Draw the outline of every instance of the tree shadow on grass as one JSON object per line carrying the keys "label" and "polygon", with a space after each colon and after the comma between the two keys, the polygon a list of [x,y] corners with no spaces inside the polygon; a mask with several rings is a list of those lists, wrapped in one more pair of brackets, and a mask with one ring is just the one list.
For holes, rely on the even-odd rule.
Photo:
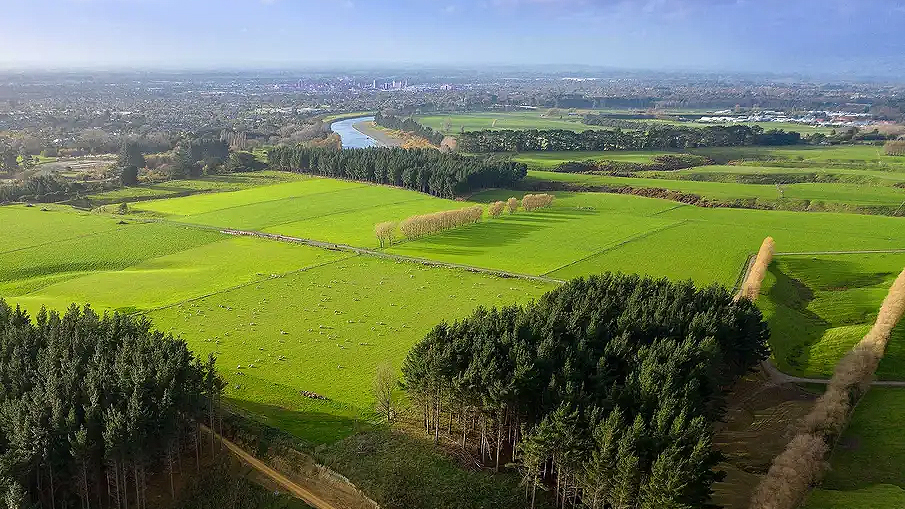
{"label": "tree shadow on grass", "polygon": [[294,410],[280,406],[233,398],[225,398],[234,411],[267,427],[284,432],[310,445],[332,444],[363,431],[373,430],[375,426],[356,410],[328,401],[311,400],[312,410]]}
{"label": "tree shadow on grass", "polygon": [[465,255],[474,254],[477,249],[498,247],[509,245],[538,231],[556,226],[556,225],[598,214],[594,211],[576,210],[552,210],[523,213],[498,219],[490,219],[478,224],[452,230],[418,240],[419,250],[439,254]]}
{"label": "tree shadow on grass", "polygon": [[793,368],[800,371],[808,367],[810,352],[809,347],[820,339],[830,326],[828,322],[806,307],[815,298],[814,291],[804,283],[783,272],[775,262],[768,270],[777,280],[765,296],[776,305],[774,315],[771,325],[771,348],[781,369]]}

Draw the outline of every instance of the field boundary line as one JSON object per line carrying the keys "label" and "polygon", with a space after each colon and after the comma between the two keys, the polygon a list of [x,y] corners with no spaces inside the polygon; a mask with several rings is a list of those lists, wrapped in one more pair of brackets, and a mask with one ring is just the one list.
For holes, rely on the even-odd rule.
{"label": "field boundary line", "polygon": [[303,267],[298,269],[277,274],[276,275],[243,283],[198,296],[193,297],[169,304],[130,313],[132,315],[148,313],[171,308],[183,304],[193,302],[224,293],[226,293],[256,284],[264,283],[269,281],[298,273],[301,273],[335,263],[351,259],[357,255],[351,255]]}
{"label": "field boundary line", "polygon": [[[57,239],[51,241],[43,242],[39,244],[31,245],[0,252],[0,255],[4,255],[34,248],[41,247],[52,244],[57,244],[86,238],[94,236],[106,234],[118,230],[118,228],[110,228],[112,229],[94,232],[67,238]],[[127,226],[125,225],[116,225],[119,226]]]}
{"label": "field boundary line", "polygon": [[573,261],[542,274],[542,276],[546,276],[552,273],[565,268],[587,260],[630,243],[636,241],[672,228],[680,226],[688,222],[688,220],[682,220],[675,223],[671,223],[648,231],[626,237],[600,250],[580,259]]}
{"label": "field boundary line", "polygon": [[684,203],[680,203],[676,205],[654,213],[647,217],[651,217],[668,212],[681,208],[689,206],[689,205]]}
{"label": "field boundary line", "polygon": [[293,481],[244,450],[236,444],[220,435],[211,429],[200,423],[200,428],[205,432],[220,440],[233,454],[259,472],[265,475],[290,492],[294,496],[302,500],[317,509],[339,509],[334,506],[300,485]]}
{"label": "field boundary line", "polygon": [[349,245],[261,232],[229,229],[222,229],[221,233],[238,236],[250,236],[283,242],[291,242],[329,250],[348,252],[398,261],[411,262],[424,265],[466,270],[471,272],[495,275],[499,277],[530,280],[548,283],[562,284],[566,281],[553,278],[511,272],[457,263],[445,262],[424,258],[393,254],[366,248],[355,247]]}
{"label": "field boundary line", "polygon": [[859,254],[886,254],[905,253],[905,248],[901,248],[897,249],[873,250],[831,251],[798,252],[778,252],[773,255],[775,256],[795,256],[818,255],[836,255]]}

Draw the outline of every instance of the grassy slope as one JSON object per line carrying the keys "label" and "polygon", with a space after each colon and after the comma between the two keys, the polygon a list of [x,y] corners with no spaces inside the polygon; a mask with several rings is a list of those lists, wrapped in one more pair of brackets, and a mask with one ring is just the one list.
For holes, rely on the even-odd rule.
{"label": "grassy slope", "polygon": [[14,250],[86,236],[117,229],[118,219],[85,213],[74,213],[68,208],[47,206],[43,207],[3,206],[0,210],[0,255]]}
{"label": "grassy slope", "polygon": [[[867,333],[892,282],[905,266],[905,254],[874,254],[870,255],[805,256],[780,256],[773,263],[763,289],[764,298],[758,301],[771,325],[772,333],[771,342],[776,363],[785,371],[810,377],[830,377],[837,361],[858,341]],[[905,379],[905,322],[895,328],[887,353],[878,370],[878,377],[882,379]]]}
{"label": "grassy slope", "polygon": [[901,420],[905,415],[905,392],[900,388],[873,388],[859,404],[839,444],[834,451],[830,461],[831,467],[820,489],[814,490],[805,505],[806,509],[866,508],[877,509],[897,509],[905,506],[905,472],[901,469],[905,458],[905,443],[901,438]]}

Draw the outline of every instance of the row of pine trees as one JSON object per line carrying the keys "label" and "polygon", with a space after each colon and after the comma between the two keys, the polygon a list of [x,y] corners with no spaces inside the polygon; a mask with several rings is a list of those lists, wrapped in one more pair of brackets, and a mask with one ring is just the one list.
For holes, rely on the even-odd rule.
{"label": "row of pine trees", "polygon": [[211,357],[206,362],[193,356],[184,342],[154,330],[148,320],[119,314],[100,316],[88,307],[73,306],[64,314],[42,311],[33,318],[18,308],[13,309],[0,298],[0,494],[8,507],[148,508],[146,484],[150,474],[168,472],[172,491],[174,462],[193,450],[198,463],[199,437],[197,421],[212,418],[223,387]]}
{"label": "row of pine trees", "polygon": [[433,149],[374,148],[339,150],[298,145],[294,146],[279,146],[268,150],[268,162],[271,169],[313,174],[328,177],[371,182],[406,188],[445,198],[452,198],[485,188],[510,187],[528,174],[526,164],[492,158],[482,158],[442,153]]}
{"label": "row of pine trees", "polygon": [[723,286],[697,288],[690,282],[674,282],[610,273],[571,281],[528,305],[476,310],[469,318],[451,324],[440,323],[412,350],[403,365],[404,387],[421,408],[424,427],[438,442],[441,435],[459,440],[461,448],[474,451],[483,463],[499,469],[511,464],[520,470],[526,482],[526,495],[532,506],[538,489],[550,489],[558,506],[604,508],[702,508],[709,504],[712,483],[720,478],[715,469],[722,456],[712,447],[713,423],[722,417],[726,389],[768,356],[768,329],[759,310],[747,299],[736,300]]}
{"label": "row of pine trees", "polygon": [[661,124],[655,124],[641,130],[595,129],[578,132],[560,129],[542,130],[486,130],[461,133],[457,137],[459,151],[473,153],[543,151],[601,151],[624,150],[680,150],[700,147],[774,145],[791,145],[803,143],[800,133],[773,129],[765,132],[761,127],[742,125],[695,127]]}

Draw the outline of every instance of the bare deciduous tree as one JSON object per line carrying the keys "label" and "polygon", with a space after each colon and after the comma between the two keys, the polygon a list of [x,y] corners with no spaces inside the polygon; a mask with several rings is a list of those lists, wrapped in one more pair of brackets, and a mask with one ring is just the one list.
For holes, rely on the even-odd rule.
{"label": "bare deciduous tree", "polygon": [[398,383],[397,373],[389,363],[383,363],[378,366],[375,376],[373,390],[376,401],[377,411],[386,418],[387,422],[392,422],[396,413],[395,393]]}

